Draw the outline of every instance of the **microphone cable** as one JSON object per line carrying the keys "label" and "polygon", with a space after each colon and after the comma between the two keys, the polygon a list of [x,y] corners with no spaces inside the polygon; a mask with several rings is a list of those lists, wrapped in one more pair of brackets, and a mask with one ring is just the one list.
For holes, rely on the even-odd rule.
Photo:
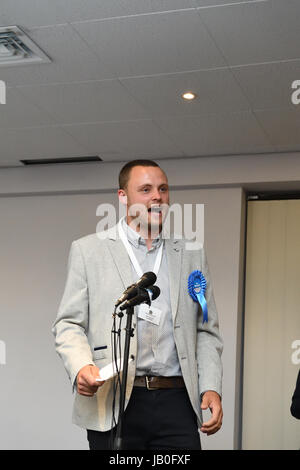
{"label": "microphone cable", "polygon": [[[111,332],[112,358],[112,363],[114,366],[116,371],[116,375],[112,378],[113,382],[113,389],[112,412],[111,432],[110,439],[110,448],[113,449],[115,434],[117,424],[117,420],[115,414],[116,403],[117,393],[118,389],[121,390],[121,378],[120,374],[119,365],[121,366],[121,332],[122,320],[124,315],[122,312],[116,313],[117,307],[115,307],[113,315],[113,324]],[[119,318],[118,330],[117,327],[117,323],[116,319],[117,315]],[[119,354],[119,360],[118,357],[118,352]]]}

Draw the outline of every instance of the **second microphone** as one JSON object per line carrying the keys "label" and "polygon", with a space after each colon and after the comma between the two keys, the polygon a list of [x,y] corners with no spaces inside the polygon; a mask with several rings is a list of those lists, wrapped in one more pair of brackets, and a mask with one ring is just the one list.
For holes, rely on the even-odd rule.
{"label": "second microphone", "polygon": [[129,300],[126,301],[120,308],[120,310],[124,310],[130,307],[133,307],[143,303],[146,303],[150,305],[152,301],[156,299],[160,294],[160,290],[158,286],[150,286],[147,288],[137,288],[137,295]]}

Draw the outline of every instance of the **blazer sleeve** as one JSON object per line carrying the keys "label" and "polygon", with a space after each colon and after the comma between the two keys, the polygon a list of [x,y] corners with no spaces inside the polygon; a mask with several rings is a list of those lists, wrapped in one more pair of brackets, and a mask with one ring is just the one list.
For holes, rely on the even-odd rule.
{"label": "blazer sleeve", "polygon": [[203,315],[200,306],[199,307],[200,314],[198,319],[197,336],[197,356],[199,383],[199,391],[201,396],[206,391],[211,390],[216,391],[222,397],[222,380],[223,370],[221,358],[223,347],[223,341],[219,332],[219,326],[218,315],[215,302],[208,264],[205,252],[203,247],[202,252],[202,271],[207,283],[205,297],[207,303],[208,317],[208,322],[203,323]]}
{"label": "blazer sleeve", "polygon": [[292,399],[292,401],[290,409],[292,416],[298,419],[300,419],[300,371],[299,371],[295,390]]}
{"label": "blazer sleeve", "polygon": [[68,272],[63,296],[59,306],[57,317],[52,328],[52,332],[55,337],[55,342],[56,350],[62,361],[70,379],[74,389],[77,374],[82,367],[88,364],[94,364],[91,350],[86,333],[88,327],[89,309],[89,301],[87,279],[83,256],[78,242],[74,241],[71,246],[68,262]]}

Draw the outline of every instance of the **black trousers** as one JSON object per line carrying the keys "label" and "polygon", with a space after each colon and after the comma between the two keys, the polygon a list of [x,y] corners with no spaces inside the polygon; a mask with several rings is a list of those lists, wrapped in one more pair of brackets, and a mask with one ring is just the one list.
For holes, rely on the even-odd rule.
{"label": "black trousers", "polygon": [[[134,387],[129,403],[124,414],[122,438],[123,440],[122,449],[141,450],[170,450],[174,449],[197,450],[201,450],[200,438],[197,426],[196,416],[192,408],[186,389],[171,389],[149,390],[143,387]],[[111,431],[103,432],[87,430],[87,434],[90,450],[107,450],[112,449],[111,444]]]}

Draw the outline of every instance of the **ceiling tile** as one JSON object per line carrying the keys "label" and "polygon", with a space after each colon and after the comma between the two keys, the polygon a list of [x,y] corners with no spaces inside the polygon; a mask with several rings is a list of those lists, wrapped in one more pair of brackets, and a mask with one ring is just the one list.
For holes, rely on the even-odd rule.
{"label": "ceiling tile", "polygon": [[114,76],[100,61],[99,57],[93,52],[70,25],[64,24],[64,25],[41,28],[33,30],[29,33],[29,37],[48,55],[52,62],[48,64],[34,64],[23,66],[0,67],[0,75],[10,86],[19,85],[65,82],[71,82],[96,79],[98,80],[110,78]]}
{"label": "ceiling tile", "polygon": [[69,134],[74,135],[79,142],[93,154],[97,154],[106,161],[140,158],[154,158],[183,156],[183,152],[150,120],[141,120],[139,121],[133,121],[104,123],[96,123],[81,125],[72,125],[63,127]]}
{"label": "ceiling tile", "polygon": [[143,75],[202,69],[225,65],[222,57],[200,20],[199,15],[192,11],[187,11],[166,13],[151,15],[132,17],[90,22],[73,23],[74,27],[93,49],[104,63],[111,70],[119,77],[126,77],[138,75]]}
{"label": "ceiling tile", "polygon": [[300,38],[299,18],[300,14],[300,2],[296,0],[274,0],[270,1],[254,3],[252,2],[229,5],[219,8],[198,9],[198,12],[227,61],[228,65],[238,65],[280,60],[300,58],[299,44]]}
{"label": "ceiling tile", "polygon": [[270,140],[278,150],[282,151],[287,150],[300,150],[300,104],[297,108],[295,105],[293,109],[264,110],[255,112],[256,117],[264,129]]}
{"label": "ceiling tile", "polygon": [[6,88],[6,104],[0,104],[0,128],[11,128],[30,127],[34,126],[54,123],[54,119],[49,115],[30,102],[15,88]]}
{"label": "ceiling tile", "polygon": [[44,127],[39,127],[19,129],[0,129],[0,139],[1,143],[0,152],[0,163],[2,160],[6,162],[10,160],[15,161],[16,158],[20,159],[33,158],[46,158],[67,157],[87,155],[87,150],[81,145],[76,140],[63,130],[57,127],[46,126]]}
{"label": "ceiling tile", "polygon": [[252,113],[245,113],[218,114],[207,116],[178,118],[160,119],[156,121],[161,128],[182,150],[187,156],[195,156],[221,154],[235,154],[239,153],[243,154],[268,150],[271,151],[273,147],[266,137]]}
{"label": "ceiling tile", "polygon": [[74,21],[78,21],[91,20],[123,16],[144,14],[158,12],[187,9],[197,7],[197,0],[113,0],[85,0],[65,0],[63,7],[65,11],[64,15],[69,22]]}
{"label": "ceiling tile", "polygon": [[133,15],[172,10],[179,10],[198,6],[197,0],[100,0],[50,0],[12,0],[1,0],[1,24],[4,26],[15,24],[28,28],[40,26],[51,25],[68,22],[100,19],[109,17]]}
{"label": "ceiling tile", "polygon": [[46,85],[31,87],[28,86],[19,88],[20,92],[28,99],[53,116],[57,123],[87,122],[102,121],[109,121],[131,119],[137,119],[149,117],[149,113],[137,102],[131,96],[127,90],[120,84],[118,80],[108,80],[110,81],[88,82],[84,82],[73,84]]}
{"label": "ceiling tile", "polygon": [[285,108],[295,106],[292,102],[291,97],[294,90],[291,86],[295,80],[300,80],[300,60],[294,61],[280,62],[232,68],[232,72],[235,76],[248,99],[252,109],[276,108],[281,107]]}
{"label": "ceiling tile", "polygon": [[[180,115],[193,115],[208,114],[223,111],[237,111],[249,109],[249,105],[236,81],[228,69],[218,69],[205,71],[162,75],[150,77],[122,79],[121,81],[124,85],[137,100],[150,110],[152,116],[156,117]],[[186,101],[181,96],[184,91],[191,91],[197,94],[197,98],[192,101]]]}
{"label": "ceiling tile", "polygon": [[49,0],[1,0],[1,25],[4,26],[17,25],[24,28],[30,28],[34,26],[39,26],[50,25],[64,22],[61,7],[64,1],[52,0],[50,3]]}
{"label": "ceiling tile", "polygon": [[196,1],[199,7],[200,6],[201,7],[222,6],[230,4],[250,3],[252,2],[254,3],[268,1],[270,0],[196,0]]}

